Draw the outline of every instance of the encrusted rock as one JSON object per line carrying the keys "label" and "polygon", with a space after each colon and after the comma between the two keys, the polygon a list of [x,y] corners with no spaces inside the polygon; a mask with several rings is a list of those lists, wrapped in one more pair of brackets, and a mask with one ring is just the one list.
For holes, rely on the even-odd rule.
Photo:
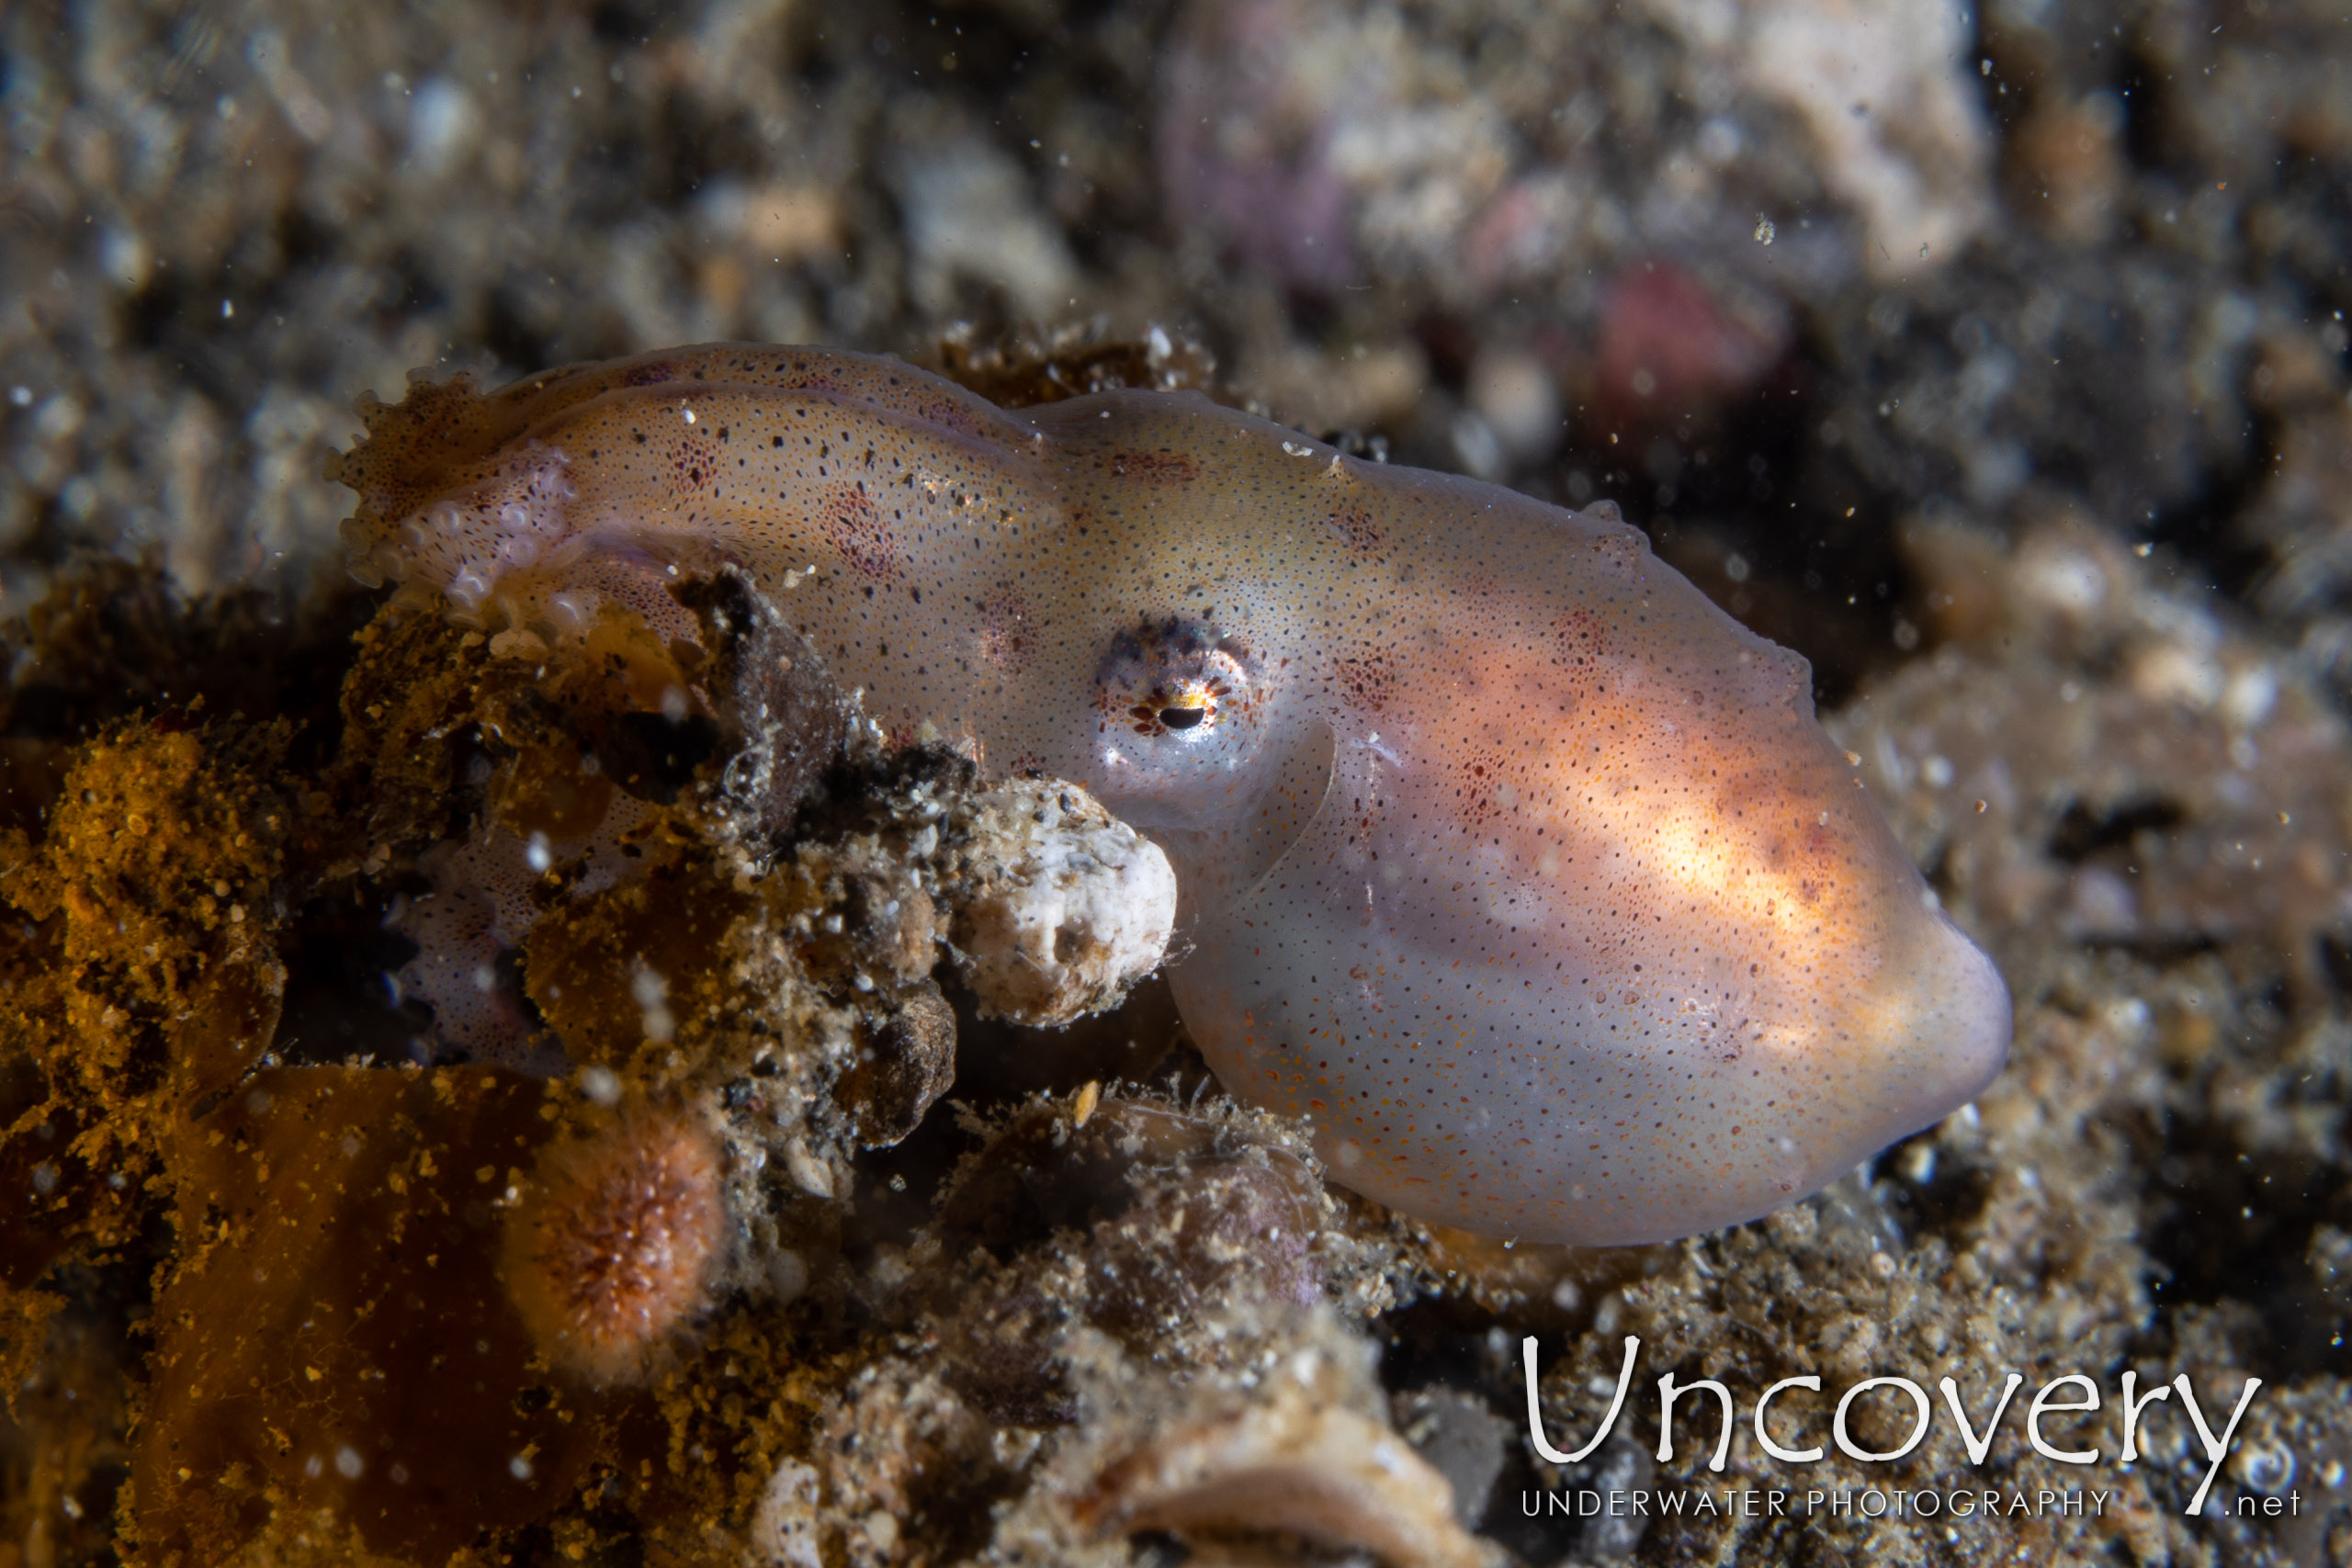
{"label": "encrusted rock", "polygon": [[979,998],[983,1013],[1026,1024],[1057,1026],[1115,1004],[1133,984],[1159,966],[1172,931],[1176,904],[1176,879],[1165,854],[1076,786],[1053,780],[1015,780],[977,801],[956,892],[952,936],[960,973]]}

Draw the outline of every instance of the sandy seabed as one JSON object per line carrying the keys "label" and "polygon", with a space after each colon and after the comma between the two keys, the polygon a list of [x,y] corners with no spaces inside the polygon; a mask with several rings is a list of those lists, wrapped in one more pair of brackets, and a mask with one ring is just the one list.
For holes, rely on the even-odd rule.
{"label": "sandy seabed", "polygon": [[[17,5],[0,20],[0,604],[11,661],[1,705],[0,1562],[2352,1562],[2352,485],[2350,25],[2318,4],[1915,4],[972,0],[967,5],[127,6]],[[1060,1032],[1003,1022],[929,938],[985,904],[992,803],[967,763],[774,676],[773,615],[716,582],[697,605],[718,655],[691,735],[649,727],[667,651],[618,638],[626,679],[379,607],[345,571],[328,456],[358,437],[360,397],[729,336],[898,352],[1012,404],[1111,385],[1196,385],[1353,451],[1493,479],[1567,505],[1611,499],[1729,612],[1812,660],[1824,716],[1951,913],[1997,959],[2018,1006],[2010,1067],[1973,1106],[1766,1220],[1672,1246],[1592,1254],[1435,1232],[1329,1187],[1299,1130],[1227,1101],[1183,1036],[1163,983]],[[500,956],[487,995],[560,1040],[576,1071],[537,1078],[463,1059],[408,987],[415,913],[480,818],[561,836],[626,795],[641,876],[590,890]],[[627,1367],[537,1339],[512,1282],[579,1232],[552,1199],[612,1169],[687,1173],[650,1217],[684,1261],[626,1298],[676,1319]],[[1831,1391],[1899,1375],[1939,1402],[1929,1436],[1883,1462],[1833,1441],[1830,1400],[1782,1395],[1772,1459],[1748,1420],[1762,1390],[1808,1374]],[[1645,1358],[1611,1438],[1567,1465],[1531,1445],[1521,1342],[1534,1335],[1552,1440],[1595,1430],[1630,1335]],[[1722,1382],[1740,1415],[1718,1472],[1713,1401],[1686,1402],[1658,1458],[1657,1378]],[[2121,1462],[2123,1374],[2141,1393],[2189,1378],[2213,1432],[2159,1404]],[[1949,1375],[1978,1426],[2008,1371],[2023,1381],[1980,1463],[1940,1404]],[[1900,1448],[1912,1408],[1894,1390],[1849,1412],[1859,1451]],[[2038,1452],[2026,1404],[2076,1373],[2102,1404],[2042,1416]],[[735,1230],[715,1242],[692,1173],[716,1169]],[[2263,1380],[2218,1462],[2208,1446],[2249,1376]],[[789,850],[756,886],[737,878],[746,843]],[[654,1101],[709,1106],[707,1127],[635,1114]],[[766,795],[729,787],[756,751]]]}

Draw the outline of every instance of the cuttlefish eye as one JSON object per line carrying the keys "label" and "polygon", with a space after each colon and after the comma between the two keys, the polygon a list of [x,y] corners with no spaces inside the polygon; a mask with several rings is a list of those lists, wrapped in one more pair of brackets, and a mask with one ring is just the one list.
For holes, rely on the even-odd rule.
{"label": "cuttlefish eye", "polygon": [[1227,791],[1257,750],[1271,692],[1259,661],[1241,639],[1202,619],[1148,617],[1114,637],[1099,667],[1095,685],[1101,773],[1107,799],[1131,801],[1165,800],[1182,814],[1191,787],[1212,785]]}
{"label": "cuttlefish eye", "polygon": [[1173,617],[1163,620],[1148,619],[1114,637],[1098,673],[1096,705],[1104,716],[1106,729],[1123,728],[1146,739],[1178,735],[1193,743],[1213,735],[1230,711],[1249,705],[1257,696],[1254,661],[1242,643],[1207,623]]}

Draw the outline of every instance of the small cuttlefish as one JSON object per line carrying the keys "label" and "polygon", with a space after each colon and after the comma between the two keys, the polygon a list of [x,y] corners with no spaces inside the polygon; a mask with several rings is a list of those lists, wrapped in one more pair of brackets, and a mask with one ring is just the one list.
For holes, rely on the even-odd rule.
{"label": "small cuttlefish", "polygon": [[451,614],[555,639],[596,603],[682,618],[659,584],[668,568],[733,562],[752,575],[885,726],[967,739],[993,773],[1030,768],[1080,783],[1170,854],[1185,907],[1173,988],[1188,1028],[1223,1084],[1242,1100],[1307,1119],[1335,1180],[1420,1219],[1495,1235],[1600,1245],[1662,1240],[1759,1216],[1963,1104],[1998,1072],[2010,1039],[2009,998],[1994,964],[1947,919],[1815,714],[1808,664],[1723,614],[1604,504],[1573,513],[1487,483],[1363,460],[1196,394],[1116,390],[1009,412],[899,360],[819,349],[719,344],[544,373],[485,396],[468,380],[415,384],[401,406],[364,405],[370,434],[337,468],[361,502],[345,530],[356,575],[443,595]]}

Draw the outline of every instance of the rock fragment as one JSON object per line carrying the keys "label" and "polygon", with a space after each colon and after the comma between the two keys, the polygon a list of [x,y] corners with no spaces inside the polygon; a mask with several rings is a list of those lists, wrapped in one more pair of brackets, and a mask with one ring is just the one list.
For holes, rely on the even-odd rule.
{"label": "rock fragment", "polygon": [[1031,1025],[1058,1026],[1116,1003],[1132,985],[1159,966],[1173,928],[1177,884],[1166,855],[1076,786],[1052,780],[1013,780],[976,804],[959,881],[951,936],[960,972],[988,1014]]}

